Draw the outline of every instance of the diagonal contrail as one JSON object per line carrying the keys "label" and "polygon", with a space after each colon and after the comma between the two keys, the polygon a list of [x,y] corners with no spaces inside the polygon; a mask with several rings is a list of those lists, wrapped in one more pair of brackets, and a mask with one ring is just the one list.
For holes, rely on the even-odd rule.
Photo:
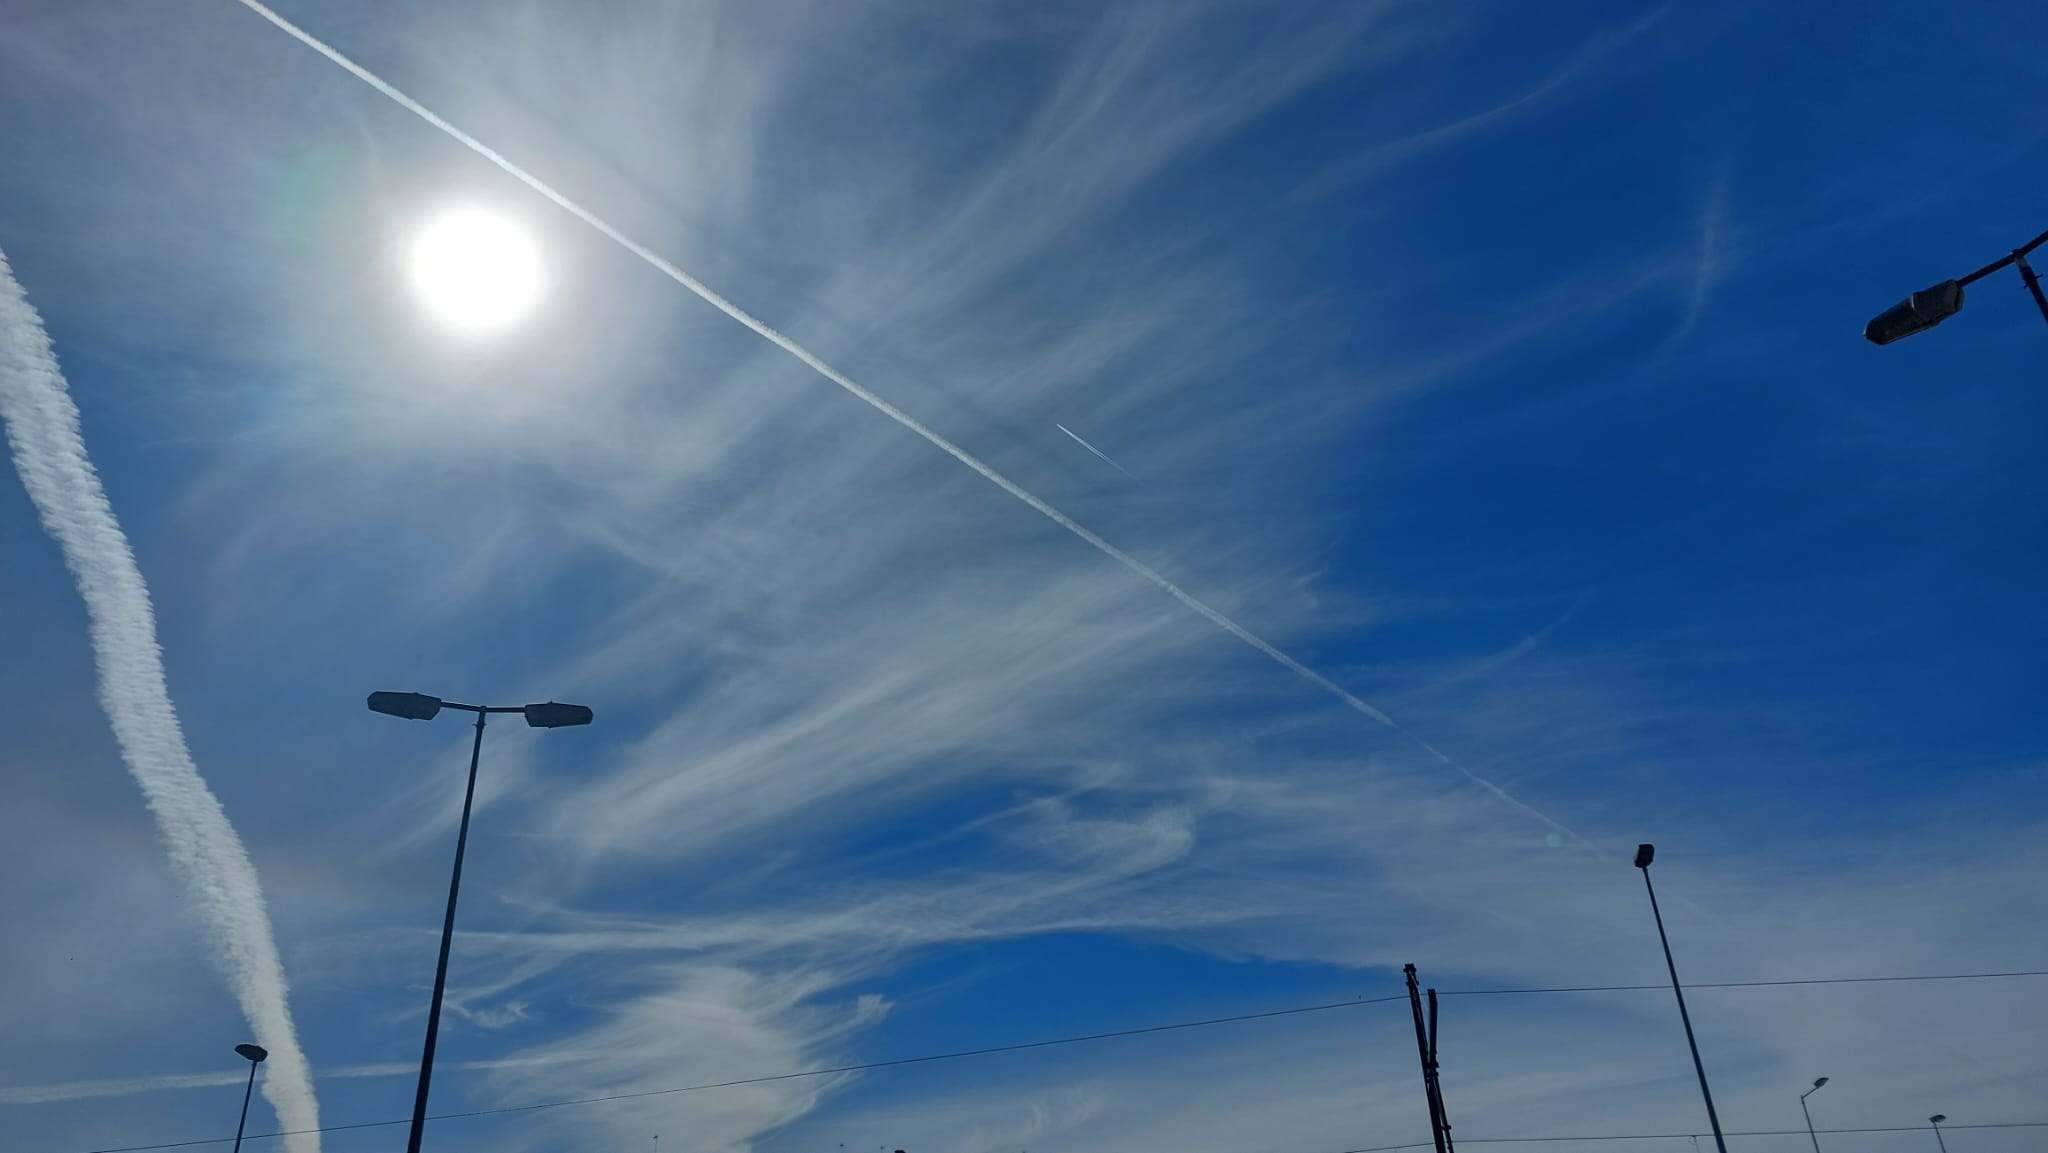
{"label": "diagonal contrail", "polygon": [[1517,798],[1398,725],[1389,716],[1187,592],[1159,572],[1107,541],[877,394],[865,388],[793,340],[723,297],[719,293],[535,176],[257,0],[237,0],[241,4],[472,151],[836,385],[963,464],[994,485],[1165,592],[1192,611],[1365,716],[1404,735],[1433,758],[1506,803],[1591,848],[1591,844],[1580,834]]}
{"label": "diagonal contrail", "polygon": [[[270,1051],[264,1091],[285,1130],[317,1129],[317,1104],[287,1004],[287,987],[255,870],[224,811],[195,768],[168,693],[148,589],[82,441],[79,412],[67,389],[42,322],[0,252],[0,411],[16,468],[46,530],[57,541],[88,611],[100,700],[129,771],[141,787],[171,862],[216,950],[216,959],[258,1042]],[[287,1139],[289,1153],[318,1153],[319,1137],[309,1133]]]}
{"label": "diagonal contrail", "polygon": [[1135,480],[1136,478],[1129,471],[1089,442],[1062,424],[1056,423],[1056,427],[1067,436],[1096,457],[1126,477]]}

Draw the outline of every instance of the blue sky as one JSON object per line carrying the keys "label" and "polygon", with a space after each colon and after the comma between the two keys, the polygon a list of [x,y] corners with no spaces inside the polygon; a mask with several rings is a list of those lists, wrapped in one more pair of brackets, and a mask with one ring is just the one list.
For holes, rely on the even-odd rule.
{"label": "blue sky", "polygon": [[[468,741],[458,718],[409,725],[362,710],[370,689],[592,704],[589,730],[489,730],[433,1103],[449,1112],[617,1094],[1394,993],[1404,961],[1441,989],[1657,982],[1663,970],[1630,850],[1651,839],[1681,972],[1702,982],[2048,968],[2042,672],[2047,333],[2013,273],[1983,281],[1942,329],[1878,350],[1860,326],[1903,294],[1984,263],[2044,228],[2048,15],[2017,4],[1239,3],[614,3],[279,3],[276,9],[1190,593],[1394,718],[1390,729],[1296,676],[832,384],[232,0],[79,4],[31,0],[0,15],[0,248],[60,359],[88,449],[154,601],[166,676],[193,757],[255,865],[325,1125],[407,1116]],[[0,781],[0,1125],[14,1146],[71,1152],[228,1133],[249,1026],[103,714],[85,604],[25,485],[0,484]],[[435,1123],[436,1150],[833,1150],[1322,1153],[1428,1139],[1406,1012],[1398,1003],[885,1070]],[[1698,990],[1693,1016],[1728,1129],[1797,1129],[1804,1085],[1823,1127],[2048,1121],[2048,980]],[[1668,993],[1447,999],[1444,1090],[1460,1138],[1705,1130]],[[502,212],[536,237],[548,288],[528,320],[490,338],[450,333],[409,292],[403,253],[428,219],[462,204]],[[1954,1134],[1957,1152],[2032,1149],[2037,1129]],[[390,1128],[327,1133],[327,1151],[392,1148]],[[1853,1137],[1874,1153],[1923,1148],[1924,1132]],[[1730,1139],[1742,1151],[1794,1153],[1802,1135]]]}

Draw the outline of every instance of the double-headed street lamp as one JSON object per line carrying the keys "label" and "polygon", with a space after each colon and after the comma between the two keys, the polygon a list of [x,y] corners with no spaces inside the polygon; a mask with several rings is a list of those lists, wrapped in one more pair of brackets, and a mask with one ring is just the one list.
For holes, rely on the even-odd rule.
{"label": "double-headed street lamp", "polygon": [[1948,280],[1916,293],[1869,321],[1864,332],[1866,339],[1878,345],[1885,345],[1937,325],[1960,310],[1964,300],[1963,287],[2009,265],[2015,265],[2043,315],[2048,321],[2048,294],[2044,294],[2039,278],[2026,260],[2026,255],[2048,241],[2048,232],[2044,232],[2003,257],[1958,279]]}
{"label": "double-headed street lamp", "polygon": [[1728,1153],[1693,1032],[1669,945],[1648,870],[1654,856],[1654,844],[1639,844],[1633,863],[1643,873],[1671,979],[1705,1105],[1716,1143],[1718,1153]]}
{"label": "double-headed street lamp", "polygon": [[422,1139],[462,869],[484,727],[489,714],[522,713],[531,728],[553,728],[591,724],[593,713],[587,706],[550,702],[520,706],[483,706],[448,702],[425,694],[406,692],[374,692],[368,696],[368,707],[376,712],[412,720],[431,720],[444,708],[475,713],[475,734],[439,952],[407,1153],[419,1153]]}
{"label": "double-headed street lamp", "polygon": [[234,1144],[234,1153],[239,1153],[246,1121],[247,1112],[253,1088],[253,1082],[257,1066],[268,1057],[268,1052],[262,1047],[251,1042],[235,1045],[235,1052],[250,1062],[249,1078],[245,1086],[245,1094]]}
{"label": "double-headed street lamp", "polygon": [[1806,1099],[1828,1083],[1829,1078],[1824,1076],[1815,1080],[1811,1088],[1801,1094],[1799,1098],[1811,1142],[1815,1153],[1820,1153],[1817,1139],[1810,1114],[1807,1108]]}

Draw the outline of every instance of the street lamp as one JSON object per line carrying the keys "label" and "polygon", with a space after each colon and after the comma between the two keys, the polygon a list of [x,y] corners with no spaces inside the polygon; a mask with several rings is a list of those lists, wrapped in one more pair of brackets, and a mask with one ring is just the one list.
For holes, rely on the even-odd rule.
{"label": "street lamp", "polygon": [[1945,1114],[1935,1114],[1930,1117],[1929,1121],[1934,1130],[1941,1153],[1946,1153],[1945,1142],[1942,1137],[1939,1127],[1940,1123],[1947,1119]]}
{"label": "street lamp", "polygon": [[2009,265],[2015,265],[2043,315],[2048,321],[2048,294],[2044,294],[2039,278],[2026,260],[2027,254],[2048,241],[2047,231],[2001,258],[1959,279],[1947,280],[1916,293],[1869,321],[1863,334],[1872,343],[1884,345],[1936,326],[1960,310],[1964,300],[1964,287]]}
{"label": "street lamp", "polygon": [[1806,1099],[1828,1083],[1829,1078],[1824,1076],[1815,1080],[1811,1088],[1800,1095],[1800,1102],[1813,1147],[1815,1153],[1820,1153],[1811,1117],[1806,1104]]}
{"label": "street lamp", "polygon": [[551,702],[514,706],[483,706],[448,702],[425,694],[406,692],[374,692],[368,696],[368,707],[375,712],[412,720],[432,720],[444,707],[476,714],[473,746],[432,996],[407,1153],[420,1152],[458,895],[484,728],[489,714],[522,713],[531,728],[553,728],[591,724],[593,713],[587,706]]}
{"label": "street lamp", "polygon": [[1678,1004],[1688,1043],[1717,1147],[1718,1153],[1728,1153],[1719,1123],[1683,996],[1648,870],[1654,856],[1654,844],[1639,844],[1633,863],[1643,874]]}
{"label": "street lamp", "polygon": [[253,1088],[253,1081],[258,1065],[268,1057],[268,1051],[252,1042],[235,1045],[235,1052],[250,1062],[250,1070],[234,1145],[234,1152],[238,1153],[242,1140],[250,1098]]}

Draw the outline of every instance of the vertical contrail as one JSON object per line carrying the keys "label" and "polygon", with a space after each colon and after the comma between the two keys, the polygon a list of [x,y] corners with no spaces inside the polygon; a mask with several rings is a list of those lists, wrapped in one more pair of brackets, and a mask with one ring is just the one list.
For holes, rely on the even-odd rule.
{"label": "vertical contrail", "polygon": [[[42,322],[0,252],[0,411],[15,465],[48,533],[57,541],[88,611],[100,699],[121,752],[152,811],[175,873],[193,902],[230,988],[259,1043],[270,1051],[263,1088],[284,1130],[317,1129],[317,1105],[287,1003],[287,988],[255,870],[224,811],[195,768],[170,700],[147,586],[83,444],[79,412],[67,389]],[[289,1153],[318,1153],[317,1133],[287,1138]]]}
{"label": "vertical contrail", "polygon": [[1148,581],[1192,611],[1361,714],[1406,736],[1428,755],[1502,801],[1588,847],[1594,847],[1583,836],[1516,797],[1398,725],[1391,717],[1179,587],[1170,579],[1106,540],[882,397],[864,387],[786,335],[742,309],[699,280],[360,65],[256,0],[238,0],[242,5],[491,163],[574,217],[828,380],[921,438],[1135,574]]}

